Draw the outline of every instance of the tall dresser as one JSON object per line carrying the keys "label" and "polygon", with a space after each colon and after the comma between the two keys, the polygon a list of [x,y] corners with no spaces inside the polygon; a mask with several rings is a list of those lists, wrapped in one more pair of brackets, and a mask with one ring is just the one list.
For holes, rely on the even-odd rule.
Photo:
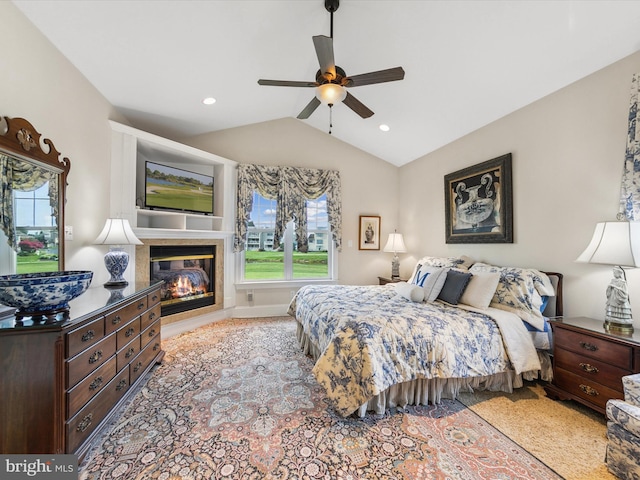
{"label": "tall dresser", "polygon": [[30,454],[57,453],[77,454],[82,459],[92,442],[115,411],[126,400],[152,367],[161,361],[164,353],[161,349],[160,283],[143,282],[129,285],[120,290],[112,290],[99,286],[90,288],[79,297],[71,301],[68,318],[50,322],[36,322],[28,318],[18,321],[13,317],[0,320],[0,453]]}

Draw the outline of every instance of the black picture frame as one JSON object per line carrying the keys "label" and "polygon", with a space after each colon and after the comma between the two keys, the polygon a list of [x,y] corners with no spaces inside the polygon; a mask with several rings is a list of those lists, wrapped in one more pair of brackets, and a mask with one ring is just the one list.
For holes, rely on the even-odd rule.
{"label": "black picture frame", "polygon": [[513,243],[513,203],[512,180],[512,155],[509,153],[444,176],[445,203],[446,243]]}

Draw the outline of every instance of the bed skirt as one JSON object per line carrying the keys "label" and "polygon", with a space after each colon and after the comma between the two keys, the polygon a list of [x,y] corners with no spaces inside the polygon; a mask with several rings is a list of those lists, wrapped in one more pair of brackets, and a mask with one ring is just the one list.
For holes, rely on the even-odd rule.
{"label": "bed skirt", "polygon": [[[359,417],[364,417],[368,410],[380,414],[384,414],[385,410],[410,405],[427,405],[430,400],[432,404],[440,403],[442,398],[455,399],[460,392],[471,392],[475,390],[501,391],[511,393],[514,388],[519,388],[523,386],[523,379],[529,381],[539,379],[550,382],[552,378],[552,365],[550,356],[548,352],[539,350],[538,354],[542,367],[541,372],[524,372],[518,375],[512,370],[488,376],[464,378],[449,378],[419,379],[394,385],[370,399],[355,412]],[[302,325],[297,322],[297,340],[305,355],[309,355],[316,361],[322,352],[318,348],[304,332]]]}

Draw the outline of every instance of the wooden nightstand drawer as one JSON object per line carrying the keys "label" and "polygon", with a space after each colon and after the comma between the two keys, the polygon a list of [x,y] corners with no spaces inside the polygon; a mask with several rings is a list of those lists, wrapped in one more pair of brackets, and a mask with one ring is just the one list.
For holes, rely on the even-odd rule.
{"label": "wooden nightstand drawer", "polygon": [[106,316],[105,323],[105,329],[107,334],[112,332],[121,327],[132,319],[141,314],[145,310],[147,309],[147,298],[146,296],[138,300],[127,305],[118,311]]}
{"label": "wooden nightstand drawer", "polygon": [[618,391],[622,392],[622,376],[630,374],[630,371],[593,359],[587,359],[582,355],[559,348],[554,352],[554,361],[556,366],[597,383],[607,386]]}
{"label": "wooden nightstand drawer", "polygon": [[561,385],[563,389],[571,394],[581,398],[603,410],[606,408],[606,402],[612,398],[623,398],[623,393],[600,384],[560,368],[556,368],[554,375],[554,381]]}
{"label": "wooden nightstand drawer", "polygon": [[569,350],[594,359],[600,360],[627,370],[632,370],[633,351],[632,347],[616,343],[582,333],[560,328],[554,329],[554,343],[556,347]]}
{"label": "wooden nightstand drawer", "polygon": [[110,335],[94,345],[90,348],[67,362],[67,386],[71,388],[86,376],[107,361],[116,351],[116,335]]}
{"label": "wooden nightstand drawer", "polygon": [[107,384],[116,374],[116,357],[112,357],[92,374],[88,376],[67,393],[67,417],[71,417],[91,399],[104,388]]}
{"label": "wooden nightstand drawer", "polygon": [[117,349],[122,349],[126,345],[132,341],[135,337],[139,335],[140,331],[140,318],[135,318],[134,320],[123,327],[117,331]]}

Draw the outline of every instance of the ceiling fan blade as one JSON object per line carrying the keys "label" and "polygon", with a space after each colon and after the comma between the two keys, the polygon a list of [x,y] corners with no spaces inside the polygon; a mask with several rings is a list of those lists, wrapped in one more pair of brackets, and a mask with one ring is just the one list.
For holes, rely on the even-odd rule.
{"label": "ceiling fan blade", "polygon": [[360,116],[363,118],[368,118],[375,114],[372,111],[362,103],[353,96],[348,91],[343,103],[347,106]]}
{"label": "ceiling fan blade", "polygon": [[312,37],[314,44],[320,67],[322,73],[328,73],[332,76],[329,80],[336,78],[336,72],[333,47],[333,38],[320,35]]}
{"label": "ceiling fan blade", "polygon": [[314,96],[312,100],[309,103],[300,113],[297,117],[299,119],[307,119],[316,109],[321,103],[318,99]]}
{"label": "ceiling fan blade", "polygon": [[298,81],[269,80],[259,79],[257,84],[268,86],[276,86],[299,87],[315,87],[319,85],[316,82]]}
{"label": "ceiling fan blade", "polygon": [[402,67],[397,67],[388,69],[351,76],[346,78],[343,84],[348,87],[353,87],[365,85],[381,83],[402,80],[404,77],[405,73]]}

